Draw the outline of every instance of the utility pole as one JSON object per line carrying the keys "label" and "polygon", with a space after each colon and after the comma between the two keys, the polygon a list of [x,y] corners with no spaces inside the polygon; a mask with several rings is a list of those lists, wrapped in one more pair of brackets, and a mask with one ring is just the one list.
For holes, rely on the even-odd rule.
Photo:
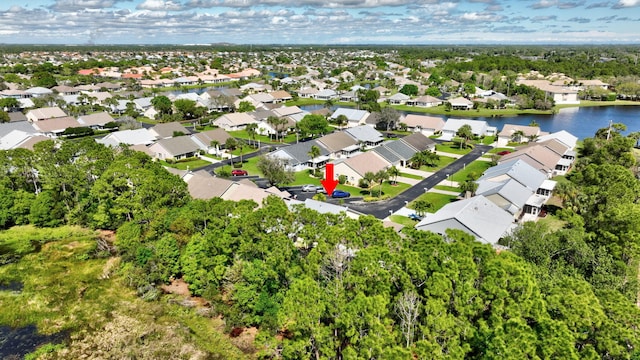
{"label": "utility pole", "polygon": [[607,137],[606,140],[608,141],[610,138],[611,131],[612,125],[612,120],[610,120],[608,129],[607,133]]}

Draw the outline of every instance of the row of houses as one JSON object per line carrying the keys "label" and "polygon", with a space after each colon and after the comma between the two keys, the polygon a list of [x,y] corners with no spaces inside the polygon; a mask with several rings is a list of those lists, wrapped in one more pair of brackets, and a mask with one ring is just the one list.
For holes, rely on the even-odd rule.
{"label": "row of houses", "polygon": [[515,149],[513,153],[503,156],[496,166],[489,168],[476,182],[478,186],[475,196],[454,202],[446,205],[434,214],[429,214],[416,225],[417,229],[443,234],[449,229],[459,229],[471,234],[479,241],[495,245],[503,237],[522,221],[534,220],[542,213],[544,205],[552,194],[556,184],[551,178],[566,173],[575,158],[576,137],[565,131],[544,135],[535,141]]}

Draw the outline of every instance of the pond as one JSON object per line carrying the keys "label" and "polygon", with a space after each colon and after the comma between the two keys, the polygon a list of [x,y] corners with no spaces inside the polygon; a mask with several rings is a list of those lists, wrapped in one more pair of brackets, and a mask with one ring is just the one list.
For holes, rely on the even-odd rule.
{"label": "pond", "polygon": [[[505,124],[526,125],[530,124],[533,120],[539,124],[542,131],[549,132],[553,132],[565,130],[581,139],[593,136],[597,130],[608,126],[610,121],[617,123],[624,123],[627,127],[627,133],[632,132],[640,131],[640,104],[637,106],[611,106],[589,107],[577,107],[561,109],[558,113],[551,115],[522,115],[511,117],[475,117],[471,116],[467,117],[456,116],[450,118],[466,118],[486,121],[491,126],[496,126],[499,132]],[[308,111],[316,110],[324,106],[318,105],[299,106],[301,108]],[[404,114],[412,113],[420,115],[435,116],[439,116],[446,120],[450,116],[440,115],[433,115],[416,112],[400,112]]]}
{"label": "pond", "polygon": [[59,343],[63,341],[68,337],[68,333],[64,332],[51,335],[43,335],[38,333],[35,325],[18,328],[13,328],[6,326],[0,326],[0,359],[22,359],[25,355],[34,351],[40,346],[49,343]]}

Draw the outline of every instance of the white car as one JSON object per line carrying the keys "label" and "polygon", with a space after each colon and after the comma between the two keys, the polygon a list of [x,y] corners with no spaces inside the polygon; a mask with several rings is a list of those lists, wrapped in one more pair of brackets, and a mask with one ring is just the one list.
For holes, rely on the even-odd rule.
{"label": "white car", "polygon": [[324,188],[320,186],[318,186],[311,184],[305,184],[307,185],[303,185],[301,189],[303,193],[304,192],[314,192],[318,193],[320,192],[324,192]]}

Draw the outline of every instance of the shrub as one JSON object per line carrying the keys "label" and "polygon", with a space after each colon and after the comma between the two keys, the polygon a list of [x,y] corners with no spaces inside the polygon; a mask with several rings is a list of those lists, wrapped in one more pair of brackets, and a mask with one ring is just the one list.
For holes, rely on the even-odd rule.
{"label": "shrub", "polygon": [[347,179],[346,175],[339,175],[338,180],[339,180],[339,184],[340,184],[344,185],[347,181]]}
{"label": "shrub", "polygon": [[366,179],[362,178],[361,178],[358,183],[358,186],[361,188],[368,188],[370,184],[369,183]]}

